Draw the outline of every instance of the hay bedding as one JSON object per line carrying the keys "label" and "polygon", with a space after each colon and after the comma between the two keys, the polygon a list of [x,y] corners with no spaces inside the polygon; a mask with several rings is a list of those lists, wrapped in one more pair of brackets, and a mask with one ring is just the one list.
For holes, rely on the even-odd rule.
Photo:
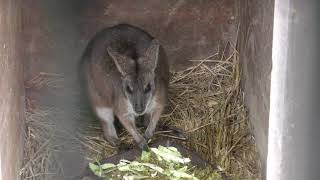
{"label": "hay bedding", "polygon": [[[238,58],[238,54],[235,50],[231,55],[227,57],[222,53],[218,53],[202,60],[192,60],[196,66],[177,72],[172,72],[169,90],[169,101],[166,113],[162,117],[161,121],[172,126],[182,129],[187,133],[187,139],[183,143],[200,154],[204,158],[217,164],[220,168],[224,172],[233,179],[261,179],[259,160],[247,115],[246,109],[243,103],[243,94],[240,89],[240,74]],[[116,149],[112,148],[103,138],[102,131],[99,122],[86,126],[86,129],[79,134],[77,140],[82,144],[87,155],[87,160],[93,162],[108,157],[116,153]],[[39,142],[34,140],[34,137],[41,136],[41,133],[34,130],[35,135],[29,135],[27,142],[25,156],[29,159],[22,170],[23,179],[40,174],[43,176],[47,172],[45,167],[51,164],[47,162],[50,151],[45,148],[41,148]],[[134,144],[131,136],[125,131],[120,134],[121,142],[125,144]],[[38,123],[27,123],[28,131],[33,128],[37,129]],[[155,136],[167,136],[164,132],[157,132]],[[37,146],[38,151],[31,149],[36,149],[32,146]],[[33,114],[38,112],[34,110]]]}
{"label": "hay bedding", "polygon": [[21,179],[28,179],[32,180],[45,179],[61,179],[60,175],[62,170],[59,166],[59,163],[55,161],[55,158],[52,152],[60,148],[53,146],[52,140],[55,139],[57,134],[61,134],[60,132],[56,132],[57,130],[54,125],[50,119],[55,117],[54,116],[61,111],[55,108],[45,107],[39,107],[35,98],[31,94],[44,89],[50,89],[54,93],[59,91],[60,85],[63,80],[63,76],[57,74],[53,74],[42,72],[40,72],[29,80],[25,82],[26,94],[26,119],[25,123],[26,127],[24,152],[24,156],[23,163],[20,173]]}
{"label": "hay bedding", "polygon": [[173,73],[170,88],[170,103],[169,107],[173,110],[170,116],[165,117],[164,120],[173,125],[186,131],[188,135],[188,140],[186,144],[200,154],[209,161],[217,163],[226,174],[234,179],[243,179],[260,178],[258,159],[254,140],[251,131],[246,110],[243,103],[243,95],[240,90],[240,74],[238,58],[238,54],[235,50],[229,57],[222,56],[218,59],[219,55],[217,54],[204,60],[199,60],[197,65],[186,70]]}
{"label": "hay bedding", "polygon": [[[219,165],[220,169],[233,179],[261,179],[260,174],[260,165],[254,139],[252,135],[246,109],[243,100],[243,94],[240,89],[240,72],[238,58],[238,54],[236,50],[227,58],[223,53],[218,53],[202,60],[192,60],[196,66],[177,72],[172,72],[169,89],[169,101],[166,112],[162,117],[161,121],[174,127],[184,130],[187,135],[187,140],[183,143],[197,152],[204,158]],[[95,135],[89,134],[83,137],[85,146],[91,149],[92,154],[88,156],[91,162],[107,157],[115,153],[114,149],[110,148],[102,136],[99,125],[91,128]],[[123,143],[130,144],[135,143],[125,130],[120,136]],[[162,132],[157,132],[155,136],[169,136]],[[97,134],[97,129],[100,134]]]}
{"label": "hay bedding", "polygon": [[59,163],[55,161],[55,158],[52,152],[55,150],[58,150],[58,147],[54,147],[51,142],[54,138],[55,133],[51,130],[54,129],[54,125],[48,123],[49,116],[56,110],[50,109],[38,109],[34,112],[26,111],[26,132],[25,141],[24,154],[23,165],[20,171],[20,175],[23,180],[27,179],[34,180],[57,179],[61,179],[60,175],[62,171],[61,167],[59,167]]}

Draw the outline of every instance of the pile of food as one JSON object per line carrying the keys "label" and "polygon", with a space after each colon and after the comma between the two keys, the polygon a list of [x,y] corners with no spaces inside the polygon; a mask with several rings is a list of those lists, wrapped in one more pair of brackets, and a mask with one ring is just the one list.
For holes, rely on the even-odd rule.
{"label": "pile of food", "polygon": [[104,164],[95,163],[97,164],[90,163],[89,166],[91,170],[96,175],[105,179],[122,179],[126,180],[145,179],[189,179],[196,180],[200,179],[219,180],[223,179],[219,172],[210,167],[202,168],[197,167],[193,166],[190,159],[182,156],[180,152],[174,147],[168,147],[160,146],[157,148],[150,148],[150,151],[143,151],[140,157],[134,161],[122,160],[117,164],[108,163]]}

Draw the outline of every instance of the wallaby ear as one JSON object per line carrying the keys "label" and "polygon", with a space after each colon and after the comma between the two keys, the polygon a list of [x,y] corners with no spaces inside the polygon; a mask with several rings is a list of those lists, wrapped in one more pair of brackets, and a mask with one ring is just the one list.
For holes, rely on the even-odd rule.
{"label": "wallaby ear", "polygon": [[139,63],[143,65],[147,68],[152,71],[154,71],[156,68],[158,62],[159,52],[160,44],[158,40],[157,39],[153,39],[150,44],[150,45],[147,50],[146,49],[145,55],[147,58],[147,62],[141,62]]}
{"label": "wallaby ear", "polygon": [[112,48],[111,47],[107,47],[107,51],[109,55],[114,62],[118,70],[121,74],[123,77],[129,74],[134,72],[135,70],[135,62],[128,57],[125,57],[127,56],[121,54]]}

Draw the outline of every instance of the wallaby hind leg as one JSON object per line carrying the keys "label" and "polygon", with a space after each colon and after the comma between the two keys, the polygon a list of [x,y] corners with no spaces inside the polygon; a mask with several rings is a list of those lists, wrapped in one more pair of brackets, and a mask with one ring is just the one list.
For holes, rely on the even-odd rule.
{"label": "wallaby hind leg", "polygon": [[148,149],[147,141],[144,138],[138,131],[135,124],[135,118],[132,116],[129,115],[121,117],[118,116],[120,121],[122,124],[133,137],[136,142],[138,145],[140,149],[144,150]]}
{"label": "wallaby hind leg", "polygon": [[120,143],[117,134],[114,124],[114,114],[111,108],[101,107],[97,107],[96,110],[97,115],[100,119],[101,121],[104,134],[104,137],[109,141],[111,145],[116,146]]}

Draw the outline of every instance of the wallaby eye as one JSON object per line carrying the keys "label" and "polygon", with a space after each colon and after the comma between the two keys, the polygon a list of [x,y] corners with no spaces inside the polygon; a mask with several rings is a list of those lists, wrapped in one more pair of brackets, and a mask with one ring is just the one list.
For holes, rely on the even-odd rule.
{"label": "wallaby eye", "polygon": [[146,93],[150,92],[151,88],[150,82],[145,88],[144,91]]}
{"label": "wallaby eye", "polygon": [[133,93],[133,89],[128,85],[126,87],[126,91],[131,94]]}

